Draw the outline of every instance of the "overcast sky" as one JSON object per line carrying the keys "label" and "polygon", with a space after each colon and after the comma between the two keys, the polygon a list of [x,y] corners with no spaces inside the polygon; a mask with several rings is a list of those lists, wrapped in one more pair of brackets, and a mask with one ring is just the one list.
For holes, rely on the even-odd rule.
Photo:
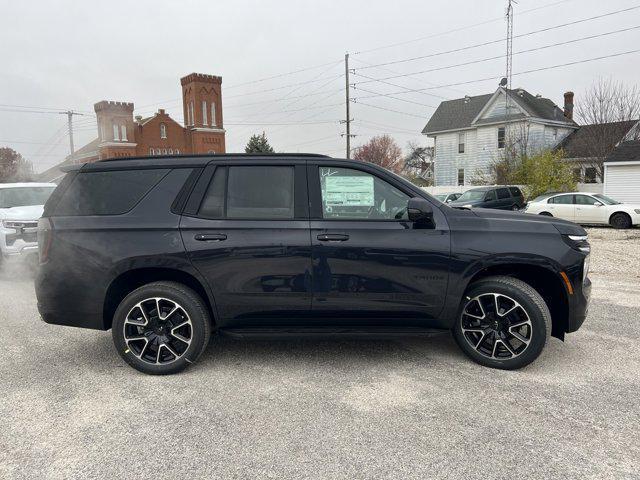
{"label": "overcast sky", "polygon": [[[69,152],[65,116],[37,111],[74,109],[88,115],[76,118],[76,150],[97,136],[92,104],[103,99],[135,102],[136,114],[148,115],[162,107],[182,123],[179,78],[194,71],[222,76],[224,118],[229,152],[242,151],[250,135],[264,131],[276,151],[302,151],[344,156],[343,126],[338,121],[344,118],[344,53],[351,52],[353,98],[371,96],[352,105],[354,147],[377,134],[389,133],[404,148],[409,141],[429,142],[419,133],[441,100],[493,92],[505,70],[504,57],[446,69],[439,68],[504,55],[505,42],[379,67],[362,67],[419,57],[502,38],[506,35],[505,0],[321,1],[156,1],[57,1],[37,2],[0,0],[2,27],[0,31],[0,146],[11,146],[33,162],[38,172],[62,160]],[[587,63],[513,76],[513,85],[547,97],[562,105],[563,91],[573,90],[579,103],[582,93],[599,77],[611,77],[631,85],[640,82],[640,52]],[[614,0],[519,0],[515,8],[515,35],[640,5],[640,1]],[[640,29],[636,29],[513,56],[514,73],[623,52],[640,48]],[[640,26],[640,8],[606,17],[515,39],[514,52],[633,27]],[[490,77],[490,80],[403,94],[397,92],[465,82]],[[265,81],[257,80],[306,68],[317,67]],[[371,95],[392,93],[395,98]],[[385,79],[386,84],[366,78]]]}

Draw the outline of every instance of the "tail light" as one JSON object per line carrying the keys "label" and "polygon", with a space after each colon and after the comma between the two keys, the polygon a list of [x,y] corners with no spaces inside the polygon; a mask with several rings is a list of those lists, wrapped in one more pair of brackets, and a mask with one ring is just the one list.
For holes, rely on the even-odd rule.
{"label": "tail light", "polygon": [[40,218],[38,222],[37,238],[38,242],[39,256],[40,263],[44,263],[48,262],[50,249],[53,241],[53,226],[48,218]]}

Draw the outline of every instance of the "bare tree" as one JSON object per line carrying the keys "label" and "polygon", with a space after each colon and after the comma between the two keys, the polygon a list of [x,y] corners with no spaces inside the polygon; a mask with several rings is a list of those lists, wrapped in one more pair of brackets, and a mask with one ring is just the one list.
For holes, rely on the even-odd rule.
{"label": "bare tree", "polygon": [[401,148],[397,144],[393,138],[387,135],[373,137],[368,143],[356,148],[353,157],[356,160],[364,161],[378,165],[399,174],[404,170],[404,161]]}
{"label": "bare tree", "polygon": [[[583,128],[589,130],[584,138],[589,156],[584,160],[586,165],[595,168],[600,178],[604,178],[604,171],[603,162],[619,142],[630,129],[631,121],[637,121],[640,117],[640,90],[637,86],[629,87],[620,82],[609,79],[601,79],[594,83],[590,88],[576,104],[576,115]],[[640,129],[636,128],[635,131],[630,132],[628,140],[635,140],[640,139]]]}
{"label": "bare tree", "polygon": [[31,180],[33,173],[33,168],[31,163],[23,158],[18,152],[8,147],[2,147],[0,150],[0,182],[25,181]]}
{"label": "bare tree", "polygon": [[404,160],[404,174],[408,176],[411,180],[420,180],[424,186],[428,186],[433,185],[434,165],[434,148],[427,146],[421,146],[414,142],[409,142],[407,146],[408,152]]}

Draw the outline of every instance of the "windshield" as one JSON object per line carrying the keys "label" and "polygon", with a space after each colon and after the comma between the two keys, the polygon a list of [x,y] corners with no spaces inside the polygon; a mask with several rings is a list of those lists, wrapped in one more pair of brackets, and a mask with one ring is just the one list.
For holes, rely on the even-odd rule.
{"label": "windshield", "polygon": [[622,203],[601,194],[595,194],[592,196],[596,198],[606,205],[617,205]]}
{"label": "windshield", "polygon": [[470,190],[465,192],[457,199],[458,203],[460,201],[474,201],[481,200],[485,199],[486,191],[482,190]]}
{"label": "windshield", "polygon": [[434,195],[435,198],[443,202],[444,202],[447,196],[446,194],[437,194],[439,195]]}
{"label": "windshield", "polygon": [[18,187],[14,188],[0,188],[0,208],[10,208],[24,206],[44,205],[53,191],[55,187]]}
{"label": "windshield", "polygon": [[538,196],[534,198],[531,202],[539,202],[548,198],[552,195],[550,194],[545,194]]}

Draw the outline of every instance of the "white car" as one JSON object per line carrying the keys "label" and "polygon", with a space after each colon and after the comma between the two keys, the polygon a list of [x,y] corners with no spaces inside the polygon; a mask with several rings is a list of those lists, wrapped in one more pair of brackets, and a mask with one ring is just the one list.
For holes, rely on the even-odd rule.
{"label": "white car", "polygon": [[618,202],[604,195],[581,192],[570,192],[565,193],[542,195],[527,203],[525,212],[529,213],[556,217],[564,219],[580,224],[608,224],[616,228],[624,229],[640,224],[640,204],[626,204]]}
{"label": "white car", "polygon": [[433,196],[444,203],[449,203],[458,199],[462,194],[461,192],[457,192],[453,193],[451,193],[437,194]]}
{"label": "white car", "polygon": [[38,221],[42,214],[45,203],[57,185],[52,183],[0,183],[0,260],[12,257],[25,257],[37,254],[38,247],[37,240],[37,229]]}

